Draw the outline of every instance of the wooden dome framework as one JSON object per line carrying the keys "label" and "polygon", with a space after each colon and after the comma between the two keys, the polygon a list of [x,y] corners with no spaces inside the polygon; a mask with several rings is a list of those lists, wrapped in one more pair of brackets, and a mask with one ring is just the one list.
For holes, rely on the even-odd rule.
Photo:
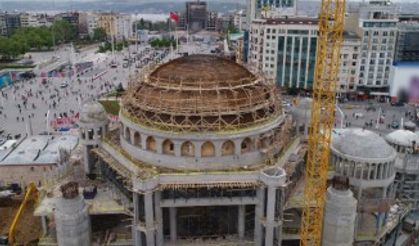
{"label": "wooden dome framework", "polygon": [[[275,119],[282,113],[279,92],[273,82],[261,76],[256,76],[240,65],[231,61],[220,58],[215,59],[210,56],[199,56],[198,62],[194,56],[192,68],[199,71],[192,71],[185,63],[177,65],[178,59],[172,61],[155,69],[150,73],[146,71],[138,80],[132,83],[127,93],[123,98],[121,114],[136,123],[159,129],[178,132],[189,131],[201,132],[206,131],[220,131],[240,129],[254,126]],[[206,71],[205,66],[213,65],[217,70]],[[166,76],[166,69],[173,70],[174,76]],[[229,71],[227,75],[225,70]]]}

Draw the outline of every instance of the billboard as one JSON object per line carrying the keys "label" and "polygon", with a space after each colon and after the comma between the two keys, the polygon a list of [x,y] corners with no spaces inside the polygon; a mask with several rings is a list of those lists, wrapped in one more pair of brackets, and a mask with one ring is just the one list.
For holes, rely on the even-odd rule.
{"label": "billboard", "polygon": [[408,63],[410,64],[397,65],[393,65],[391,69],[390,82],[390,95],[393,102],[402,101],[417,104],[419,103],[419,63]]}

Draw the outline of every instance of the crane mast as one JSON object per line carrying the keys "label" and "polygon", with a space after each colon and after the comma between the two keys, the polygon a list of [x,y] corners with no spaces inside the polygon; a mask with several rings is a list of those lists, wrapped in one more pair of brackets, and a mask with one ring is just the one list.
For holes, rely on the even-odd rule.
{"label": "crane mast", "polygon": [[323,215],[327,185],[327,177],[332,129],[334,125],[335,114],[336,86],[338,72],[340,68],[340,51],[343,39],[344,20],[345,10],[345,0],[322,0],[320,9],[317,51],[313,89],[313,93],[312,108],[308,144],[308,156],[305,168],[305,179],[303,209],[300,233],[300,246],[320,246],[322,238]]}

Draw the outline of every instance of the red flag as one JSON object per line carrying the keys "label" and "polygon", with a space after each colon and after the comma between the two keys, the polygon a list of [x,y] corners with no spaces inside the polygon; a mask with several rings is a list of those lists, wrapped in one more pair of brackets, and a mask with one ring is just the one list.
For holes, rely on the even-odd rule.
{"label": "red flag", "polygon": [[179,21],[179,16],[174,12],[170,12],[170,16],[169,14],[170,19],[176,22],[177,24]]}

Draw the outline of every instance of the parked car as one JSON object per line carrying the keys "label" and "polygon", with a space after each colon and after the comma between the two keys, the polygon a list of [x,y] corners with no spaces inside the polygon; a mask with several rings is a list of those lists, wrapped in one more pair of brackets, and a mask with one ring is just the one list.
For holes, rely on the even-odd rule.
{"label": "parked car", "polygon": [[394,129],[398,129],[399,127],[399,122],[398,121],[394,121],[391,123],[391,127]]}

